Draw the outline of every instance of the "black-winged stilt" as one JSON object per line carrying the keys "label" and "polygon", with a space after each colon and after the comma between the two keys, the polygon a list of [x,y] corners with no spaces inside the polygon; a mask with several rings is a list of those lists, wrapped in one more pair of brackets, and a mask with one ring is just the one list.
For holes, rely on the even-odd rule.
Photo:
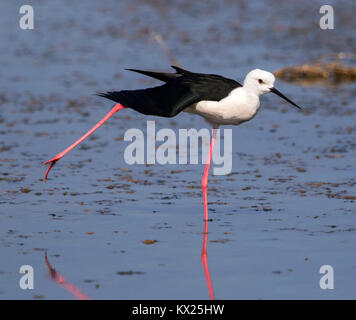
{"label": "black-winged stilt", "polygon": [[118,102],[104,118],[82,137],[69,147],[45,163],[50,164],[45,175],[45,181],[49,172],[56,162],[96,130],[114,114],[121,109],[130,108],[143,114],[165,117],[174,117],[182,111],[198,114],[212,124],[213,130],[208,157],[201,184],[203,193],[204,211],[204,220],[208,221],[207,191],[209,170],[215,141],[217,128],[221,125],[238,125],[252,119],[256,114],[260,106],[259,98],[263,93],[273,92],[287,101],[297,108],[301,108],[274,88],[275,77],[272,73],[259,69],[255,69],[248,73],[242,85],[236,81],[217,75],[195,73],[173,66],[175,73],[167,73],[127,69],[165,82],[165,84],[157,87],[138,90],[127,90],[114,92],[100,93],[99,96]]}

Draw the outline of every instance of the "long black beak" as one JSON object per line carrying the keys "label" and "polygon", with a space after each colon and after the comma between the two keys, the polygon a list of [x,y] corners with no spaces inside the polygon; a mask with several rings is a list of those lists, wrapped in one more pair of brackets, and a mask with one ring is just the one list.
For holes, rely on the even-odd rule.
{"label": "long black beak", "polygon": [[293,105],[294,106],[301,110],[302,110],[302,108],[296,104],[295,103],[285,96],[279,91],[273,87],[274,88],[272,88],[269,90],[282,98]]}

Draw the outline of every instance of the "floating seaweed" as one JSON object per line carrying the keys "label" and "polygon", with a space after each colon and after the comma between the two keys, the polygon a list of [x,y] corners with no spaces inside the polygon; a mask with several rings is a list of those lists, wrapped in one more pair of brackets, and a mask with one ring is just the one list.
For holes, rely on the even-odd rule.
{"label": "floating seaweed", "polygon": [[[352,82],[356,81],[356,68],[341,62],[341,61],[350,56],[340,52],[332,61],[323,61],[326,57],[322,57],[310,64],[304,64],[300,66],[289,66],[278,70],[274,72],[276,77],[288,82],[298,82],[307,85],[319,82],[325,82],[333,84],[338,84],[344,82]],[[352,55],[350,61],[355,59]]]}

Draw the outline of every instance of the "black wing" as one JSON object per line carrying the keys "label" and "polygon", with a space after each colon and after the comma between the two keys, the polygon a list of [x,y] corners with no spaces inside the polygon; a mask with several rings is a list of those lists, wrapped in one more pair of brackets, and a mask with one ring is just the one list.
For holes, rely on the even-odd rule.
{"label": "black wing", "polygon": [[170,66],[177,71],[175,72],[177,73],[169,73],[159,72],[149,71],[134,69],[127,69],[125,70],[131,71],[145,75],[162,81],[167,82],[172,81],[170,80],[175,79],[182,76],[182,74],[187,73],[192,73],[179,67],[174,66]]}
{"label": "black wing", "polygon": [[148,71],[144,71],[133,69],[128,69],[166,82],[164,85],[152,88],[136,90],[127,90],[115,92],[99,93],[98,95],[112,100],[146,115],[152,115],[166,117],[173,117],[189,106],[202,100],[218,101],[224,98],[234,89],[241,86],[238,82],[217,75],[213,75],[194,73],[188,71],[177,67],[173,67],[177,73],[164,73]]}
{"label": "black wing", "polygon": [[150,115],[166,117],[172,117],[174,116],[190,105],[200,101],[199,96],[193,94],[188,88],[181,86],[176,86],[173,80],[170,82],[158,87],[136,90],[127,90],[116,92],[99,93],[99,96],[101,96],[122,104],[123,106],[131,108],[138,112],[146,115]]}
{"label": "black wing", "polygon": [[148,71],[133,69],[125,69],[127,70],[135,72],[151,77],[162,81],[167,82],[171,81],[173,79],[180,77],[181,75],[177,73],[166,73],[160,72]]}

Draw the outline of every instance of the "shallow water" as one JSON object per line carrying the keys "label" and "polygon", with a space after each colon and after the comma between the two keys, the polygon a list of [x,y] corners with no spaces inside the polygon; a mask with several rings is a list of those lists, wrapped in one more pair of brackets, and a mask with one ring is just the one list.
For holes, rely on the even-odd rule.
{"label": "shallow water", "polygon": [[[256,1],[192,2],[183,0],[167,6],[165,1],[112,1],[100,2],[37,1],[35,6],[35,30],[23,31],[18,26],[20,1],[2,2],[0,13],[0,189],[0,299],[70,299],[74,296],[50,278],[44,259],[46,250],[52,267],[89,297],[96,299],[209,299],[201,260],[203,212],[200,182],[204,165],[127,165],[122,157],[128,142],[121,141],[128,128],[140,128],[145,132],[147,120],[156,120],[156,129],[171,128],[177,133],[179,128],[208,128],[204,120],[189,114],[182,114],[173,119],[146,117],[129,110],[120,111],[96,133],[59,162],[52,170],[46,184],[43,179],[46,167],[42,164],[68,146],[107,113],[112,105],[109,101],[92,95],[97,91],[129,89],[158,85],[156,81],[122,70],[127,67],[168,70],[171,62],[158,43],[152,39],[152,32],[160,33],[174,58],[184,67],[198,72],[217,73],[241,81],[249,70],[258,67],[272,71],[284,66],[304,63],[323,55],[338,52],[355,52],[355,3],[348,1],[330,1],[335,11],[335,30],[323,31],[318,27],[320,1]],[[276,87],[305,108],[301,113],[273,95],[262,97],[262,109],[253,120],[233,129],[233,167],[230,176],[210,176],[208,198],[209,204],[208,262],[216,299],[270,299],[282,298],[311,299],[355,299],[356,273],[356,242],[355,111],[355,83],[343,84],[337,87],[321,86],[302,87],[277,80]],[[35,290],[21,290],[18,284],[20,265],[32,265],[35,273]],[[322,265],[332,265],[335,273],[335,290],[321,290],[319,269]]]}

